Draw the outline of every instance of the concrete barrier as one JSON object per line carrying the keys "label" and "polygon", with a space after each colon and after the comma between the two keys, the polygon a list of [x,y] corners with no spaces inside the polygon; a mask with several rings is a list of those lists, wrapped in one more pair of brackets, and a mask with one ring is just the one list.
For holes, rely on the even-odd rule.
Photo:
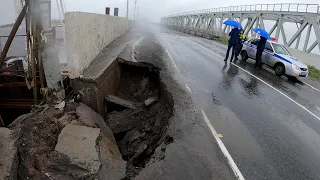
{"label": "concrete barrier", "polygon": [[109,44],[118,37],[125,33],[128,29],[128,20],[125,18],[99,14],[95,14],[82,12],[69,12],[65,14],[65,21],[67,56],[68,61],[69,77],[73,79],[80,77],[82,73],[102,50]]}

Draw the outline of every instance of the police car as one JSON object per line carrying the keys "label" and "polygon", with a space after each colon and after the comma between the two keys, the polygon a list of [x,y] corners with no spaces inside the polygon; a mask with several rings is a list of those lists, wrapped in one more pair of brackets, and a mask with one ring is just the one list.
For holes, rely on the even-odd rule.
{"label": "police car", "polygon": [[[276,42],[268,40],[266,43],[265,49],[262,55],[262,63],[267,65],[274,69],[276,75],[279,76],[285,75],[288,77],[307,77],[308,75],[308,67],[304,63],[292,56],[284,46]],[[256,55],[257,48],[257,44],[259,40],[258,38],[254,38],[247,41],[245,42],[241,51],[241,56],[243,60],[247,60],[249,58],[255,59]]]}

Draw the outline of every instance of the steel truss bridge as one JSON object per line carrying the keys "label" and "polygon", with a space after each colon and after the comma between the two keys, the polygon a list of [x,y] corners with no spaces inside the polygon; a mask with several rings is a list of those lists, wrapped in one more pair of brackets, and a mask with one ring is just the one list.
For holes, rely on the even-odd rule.
{"label": "steel truss bridge", "polygon": [[[308,53],[314,50],[318,46],[320,52],[320,9],[318,4],[257,4],[255,5],[246,5],[226,7],[212,9],[208,9],[177,14],[165,17],[161,19],[161,23],[182,31],[189,33],[212,37],[213,36],[224,36],[230,31],[230,27],[223,25],[223,22],[228,19],[233,19],[241,23],[247,35],[253,37],[257,35],[251,30],[256,27],[265,28],[265,23],[272,23],[269,33],[278,40],[281,37],[283,44],[299,50],[300,40],[303,35],[303,45],[300,49]],[[291,28],[287,29],[284,25],[286,23],[292,23],[296,24],[296,28]],[[288,31],[296,31],[291,38],[286,33]]]}

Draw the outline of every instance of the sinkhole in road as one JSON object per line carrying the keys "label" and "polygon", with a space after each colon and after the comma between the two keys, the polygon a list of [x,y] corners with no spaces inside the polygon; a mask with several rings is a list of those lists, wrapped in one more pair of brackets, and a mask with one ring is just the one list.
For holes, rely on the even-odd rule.
{"label": "sinkhole in road", "polygon": [[161,80],[160,75],[160,69],[149,63],[141,63],[125,61],[122,61],[118,63],[121,70],[120,80],[118,88],[115,93],[115,95],[107,96],[105,103],[106,120],[108,125],[112,130],[116,139],[119,148],[124,160],[127,160],[126,175],[126,179],[132,179],[145,167],[148,162],[163,159],[165,151],[167,145],[173,142],[173,138],[167,135],[167,131],[173,112],[173,108],[174,102],[171,94],[167,89],[165,85]]}

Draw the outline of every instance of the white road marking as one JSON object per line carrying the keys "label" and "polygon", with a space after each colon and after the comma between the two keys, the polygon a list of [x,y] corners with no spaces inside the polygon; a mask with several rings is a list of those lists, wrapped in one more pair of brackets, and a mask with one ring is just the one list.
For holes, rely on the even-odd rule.
{"label": "white road marking", "polygon": [[218,136],[219,138],[223,138],[223,135],[222,134],[218,134]]}
{"label": "white road marking", "polygon": [[179,70],[171,55],[167,49],[165,48],[167,54],[171,60],[177,70]]}
{"label": "white road marking", "polygon": [[[230,63],[233,65],[237,67],[250,75],[254,77],[265,84],[279,93],[288,99],[293,102],[300,107],[317,119],[320,121],[320,118],[305,107],[288,96],[282,92],[266,82],[258,77],[254,75],[248,71],[233,63]],[[190,41],[199,46],[207,50],[221,58],[224,59],[223,57],[207,48],[191,40]]]}
{"label": "white road marking", "polygon": [[300,82],[302,82],[306,85],[315,90],[319,92],[320,92],[320,90],[314,87],[303,81]]}
{"label": "white road marking", "polygon": [[[222,58],[224,57],[221,56],[216,53],[215,53],[207,48],[202,46],[203,45],[201,45],[197,43],[192,40],[189,40],[192,42],[198,45],[199,46],[200,46],[205,49],[209,51]],[[313,89],[314,90],[318,91],[319,93],[320,91],[320,90],[307,83],[303,81],[300,82],[302,82],[306,85]],[[222,45],[222,44],[217,43],[213,41],[214,44],[218,45]],[[222,46],[224,46],[227,47],[224,45]]]}
{"label": "white road marking", "polygon": [[203,46],[193,41],[188,39],[188,40],[197,45],[209,51],[217,56],[222,57],[220,58],[224,58],[218,54]]}
{"label": "white road marking", "polygon": [[233,63],[231,63],[240,69],[244,71],[252,76],[256,78],[279,93],[287,98],[296,104],[309,113],[317,119],[320,120],[320,118],[305,107],[288,96],[282,92],[271,85],[264,81],[258,77],[249,72],[248,71]]}
{"label": "white road marking", "polygon": [[[168,50],[164,47],[166,46],[162,46],[165,50],[167,54],[172,62],[177,71],[180,72],[180,71],[172,57]],[[157,36],[158,35],[153,34],[155,35],[155,37],[161,46],[161,44],[162,44],[160,40]]]}
{"label": "white road marking", "polygon": [[186,89],[192,93],[192,92],[188,84],[186,84]]}
{"label": "white road marking", "polygon": [[229,164],[235,175],[238,180],[244,180],[244,178],[242,174],[238,168],[230,154],[226,148],[224,144],[217,133],[210,121],[203,110],[202,111],[202,112],[204,119],[212,133],[212,134],[217,142],[222,152],[227,159]]}

